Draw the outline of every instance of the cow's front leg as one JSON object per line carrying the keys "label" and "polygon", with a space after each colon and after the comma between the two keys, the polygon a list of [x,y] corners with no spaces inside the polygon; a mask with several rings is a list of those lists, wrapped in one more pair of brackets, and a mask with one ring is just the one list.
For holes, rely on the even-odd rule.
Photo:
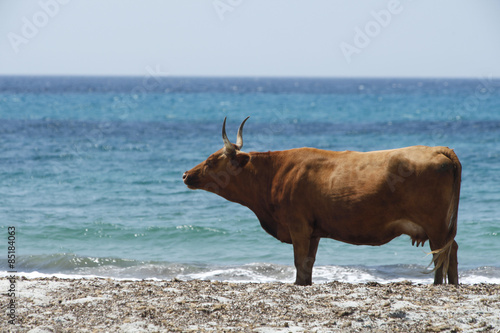
{"label": "cow's front leg", "polygon": [[294,257],[294,261],[296,269],[296,278],[295,285],[312,285],[312,272],[318,245],[319,243],[319,238],[310,238],[308,234],[307,236],[301,237],[296,237],[293,239]]}

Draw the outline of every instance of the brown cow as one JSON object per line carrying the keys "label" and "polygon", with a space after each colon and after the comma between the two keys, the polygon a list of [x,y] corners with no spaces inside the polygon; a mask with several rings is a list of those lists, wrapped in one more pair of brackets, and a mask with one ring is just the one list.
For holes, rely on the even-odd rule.
{"label": "brown cow", "polygon": [[457,230],[457,217],[461,178],[461,165],[455,153],[447,147],[415,146],[390,150],[367,152],[344,151],[340,152],[306,148],[301,148],[282,151],[245,153],[241,151],[243,145],[242,130],[247,118],[240,126],[235,145],[227,139],[224,120],[222,131],[224,146],[201,163],[183,174],[184,183],[191,189],[203,189],[250,208],[257,215],[263,229],[280,241],[293,244],[296,279],[295,284],[309,286],[312,282],[312,270],[320,238],[326,237],[352,244],[363,245],[382,245],[403,234],[410,235],[413,244],[422,245],[429,240],[433,256],[435,275],[434,284],[442,284],[447,274],[449,283],[458,284],[457,254],[458,246],[454,240]]}

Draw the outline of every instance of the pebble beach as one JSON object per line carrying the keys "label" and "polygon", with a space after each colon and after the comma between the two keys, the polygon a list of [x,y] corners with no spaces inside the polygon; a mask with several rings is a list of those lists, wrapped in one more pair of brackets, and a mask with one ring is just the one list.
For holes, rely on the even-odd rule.
{"label": "pebble beach", "polygon": [[[30,279],[17,276],[15,284],[16,294],[14,298],[9,296],[10,281],[4,276],[0,281],[2,308],[4,315],[0,325],[1,332],[29,332],[33,333],[52,332],[500,332],[500,285],[494,284],[461,285],[457,286],[443,285],[439,286],[418,284],[407,281],[385,284],[374,283],[354,284],[334,282],[303,287],[282,283],[234,283],[196,280],[184,281],[176,279],[168,281],[156,280],[143,280],[137,281],[96,278],[64,279],[55,277]],[[13,298],[15,303],[15,323],[9,323],[9,303]]]}

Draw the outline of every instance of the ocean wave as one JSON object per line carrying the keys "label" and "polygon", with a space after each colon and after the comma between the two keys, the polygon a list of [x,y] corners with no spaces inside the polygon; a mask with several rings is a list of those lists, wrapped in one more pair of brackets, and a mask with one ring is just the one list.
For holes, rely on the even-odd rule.
{"label": "ocean wave", "polygon": [[[152,261],[143,261],[114,258],[82,257],[71,254],[57,254],[48,256],[30,256],[18,262],[18,275],[30,278],[54,276],[64,278],[82,278],[97,277],[117,279],[141,280],[145,279],[166,280],[174,279],[187,280],[212,280],[241,283],[261,283],[274,282],[293,283],[295,276],[295,267],[288,265],[269,263],[253,263],[237,265],[220,265],[197,263],[175,263]],[[433,274],[426,273],[426,267],[418,265],[386,265],[382,266],[318,266],[313,269],[313,283],[325,283],[336,281],[351,283],[365,283],[370,282],[387,283],[408,280],[414,283],[429,284],[433,283]],[[485,266],[459,272],[461,283],[467,284],[488,283],[500,284],[500,267]],[[0,268],[0,276],[11,275],[6,268],[6,264],[2,261]]]}

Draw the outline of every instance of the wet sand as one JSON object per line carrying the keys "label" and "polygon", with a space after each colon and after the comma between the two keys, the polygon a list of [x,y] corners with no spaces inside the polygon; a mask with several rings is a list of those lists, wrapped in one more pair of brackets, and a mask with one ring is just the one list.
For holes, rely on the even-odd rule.
{"label": "wet sand", "polygon": [[361,284],[351,284],[336,282],[303,287],[281,283],[231,283],[212,281],[149,281],[127,281],[95,278],[79,279],[41,278],[31,279],[16,277],[15,325],[9,323],[9,279],[0,278],[1,301],[3,314],[0,326],[2,332],[148,332],[335,332],[500,332],[500,285],[492,284],[449,286],[418,285],[407,282],[384,284],[373,283]]}

